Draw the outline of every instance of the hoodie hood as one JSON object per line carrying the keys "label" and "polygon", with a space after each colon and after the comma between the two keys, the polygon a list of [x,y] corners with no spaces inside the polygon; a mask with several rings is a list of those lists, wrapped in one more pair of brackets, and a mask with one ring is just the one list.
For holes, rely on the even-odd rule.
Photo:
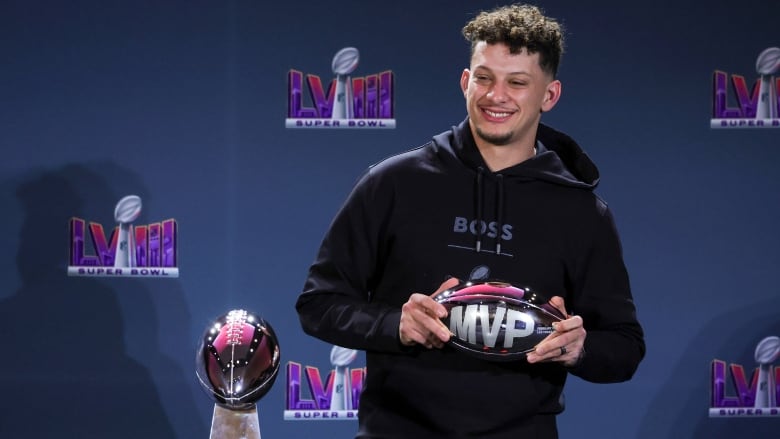
{"label": "hoodie hood", "polygon": [[[505,184],[509,182],[542,181],[558,185],[593,191],[598,184],[599,174],[596,166],[572,138],[543,124],[538,125],[535,156],[516,165],[491,173],[475,143],[467,118],[463,122],[444,133],[434,136],[433,141],[442,155],[450,155],[458,162],[475,171],[474,212],[477,223],[481,224],[486,216],[495,218],[497,230],[501,230],[505,222]],[[485,180],[488,178],[495,181],[494,212],[485,211],[491,203],[485,201]],[[477,230],[474,247],[477,253],[483,250],[483,230]],[[494,236],[494,252],[501,255],[502,241],[501,236]]]}
{"label": "hoodie hood", "polygon": [[[507,178],[540,180],[562,185],[592,190],[599,184],[599,170],[583,150],[571,137],[548,126],[540,123],[538,127],[536,144],[537,152],[535,156],[523,162],[495,173]],[[488,168],[477,147],[470,129],[468,118],[448,131],[433,137],[435,144],[451,152],[466,166],[479,172],[487,172]]]}

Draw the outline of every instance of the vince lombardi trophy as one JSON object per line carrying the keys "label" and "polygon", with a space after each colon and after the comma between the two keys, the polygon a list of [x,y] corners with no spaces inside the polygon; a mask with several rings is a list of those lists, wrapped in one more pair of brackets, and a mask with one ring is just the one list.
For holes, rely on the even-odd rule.
{"label": "vince lombardi trophy", "polygon": [[775,384],[771,364],[776,360],[780,354],[780,337],[774,336],[764,338],[758,344],[755,351],[755,359],[759,365],[759,371],[754,408],[761,408],[776,407]]}
{"label": "vince lombardi trophy", "polygon": [[331,399],[330,410],[352,410],[351,390],[348,366],[356,359],[358,351],[346,348],[335,346],[331,349],[330,361],[335,370],[333,385],[333,395]]}
{"label": "vince lombardi trophy", "polygon": [[129,195],[122,198],[115,207],[114,216],[119,226],[119,230],[114,261],[114,267],[132,267],[136,266],[135,248],[135,242],[132,222],[136,220],[141,213],[142,203],[140,197],[133,195]]}
{"label": "vince lombardi trophy", "polygon": [[204,330],[197,353],[196,362],[196,375],[202,387],[215,402],[209,439],[261,439],[257,404],[270,390],[278,374],[280,366],[280,350],[278,340],[270,324],[258,315],[244,309],[234,309],[220,316]]}
{"label": "vince lombardi trophy", "polygon": [[332,113],[332,119],[350,119],[354,117],[353,106],[353,99],[351,81],[349,74],[353,72],[357,67],[359,59],[359,53],[357,49],[352,47],[348,47],[340,50],[336,53],[332,61],[332,70],[336,77],[336,85],[335,96]]}
{"label": "vince lombardi trophy", "polygon": [[766,49],[760,53],[757,59],[756,64],[757,73],[761,75],[759,91],[759,95],[756,114],[756,119],[773,119],[778,117],[777,106],[777,91],[774,75],[780,71],[780,48],[773,47]]}

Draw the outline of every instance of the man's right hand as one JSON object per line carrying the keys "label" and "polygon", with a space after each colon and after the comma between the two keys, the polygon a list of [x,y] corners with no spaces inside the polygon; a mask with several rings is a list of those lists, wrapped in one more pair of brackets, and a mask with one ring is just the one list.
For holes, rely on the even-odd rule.
{"label": "man's right hand", "polygon": [[408,346],[419,344],[429,349],[434,347],[441,348],[450,338],[451,332],[440,319],[447,316],[447,311],[444,306],[434,301],[432,297],[442,291],[455,287],[460,281],[455,278],[451,278],[446,281],[430,296],[417,293],[412,294],[407,302],[403,305],[399,328],[399,336],[402,344]]}

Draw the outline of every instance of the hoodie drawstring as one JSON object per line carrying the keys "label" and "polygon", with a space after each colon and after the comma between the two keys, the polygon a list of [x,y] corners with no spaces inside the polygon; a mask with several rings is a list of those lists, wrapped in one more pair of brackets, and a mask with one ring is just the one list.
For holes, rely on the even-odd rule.
{"label": "hoodie drawstring", "polygon": [[[482,247],[483,224],[485,224],[485,230],[489,229],[489,225],[485,223],[483,216],[483,184],[485,169],[481,166],[477,168],[475,197],[476,207],[476,237],[475,250],[479,253]],[[504,206],[504,176],[501,174],[496,174],[497,183],[496,202],[496,239],[495,251],[497,255],[501,253],[501,245],[503,224]]]}
{"label": "hoodie drawstring", "polygon": [[475,246],[476,251],[478,254],[481,250],[481,246],[482,230],[481,224],[483,223],[483,210],[482,189],[482,185],[484,170],[480,165],[477,169],[476,184],[476,212],[477,236]]}
{"label": "hoodie drawstring", "polygon": [[496,222],[497,226],[496,235],[496,254],[499,255],[501,254],[501,245],[503,224],[504,184],[504,179],[502,174],[497,174],[497,202]]}

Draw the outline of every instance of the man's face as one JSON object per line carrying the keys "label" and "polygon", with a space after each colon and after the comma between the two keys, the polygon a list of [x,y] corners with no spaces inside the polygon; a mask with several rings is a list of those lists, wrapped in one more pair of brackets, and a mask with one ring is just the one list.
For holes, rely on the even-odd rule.
{"label": "man's face", "polygon": [[492,145],[533,145],[537,126],[541,116],[541,112],[550,110],[556,103],[560,95],[560,83],[542,70],[539,64],[539,53],[529,54],[526,49],[516,54],[510,54],[508,46],[502,43],[494,44],[479,42],[474,48],[470,69],[465,69],[461,78],[461,86],[465,96],[472,131],[477,138]]}

